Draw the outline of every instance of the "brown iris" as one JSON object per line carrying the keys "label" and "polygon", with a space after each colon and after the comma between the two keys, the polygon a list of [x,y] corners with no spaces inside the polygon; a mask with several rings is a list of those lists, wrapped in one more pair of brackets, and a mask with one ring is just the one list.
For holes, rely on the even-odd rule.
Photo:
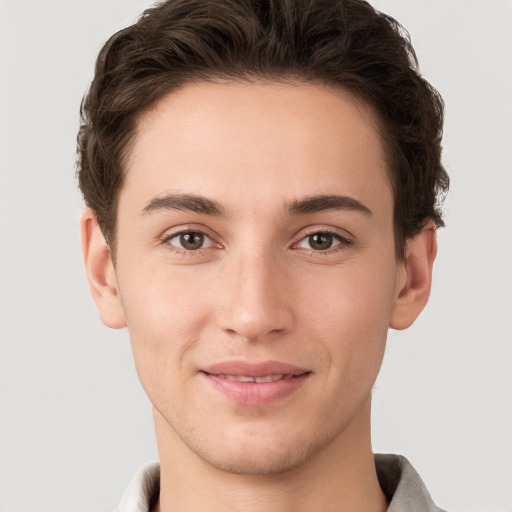
{"label": "brown iris", "polygon": [[333,235],[329,233],[316,233],[309,236],[308,239],[310,247],[315,250],[326,250],[332,247],[333,241]]}
{"label": "brown iris", "polygon": [[181,245],[184,249],[191,250],[195,250],[199,249],[203,246],[204,240],[204,234],[197,232],[188,232],[181,234],[179,240]]}

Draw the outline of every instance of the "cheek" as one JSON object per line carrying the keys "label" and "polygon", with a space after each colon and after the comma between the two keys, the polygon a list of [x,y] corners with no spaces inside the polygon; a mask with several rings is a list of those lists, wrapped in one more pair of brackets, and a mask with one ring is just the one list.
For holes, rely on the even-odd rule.
{"label": "cheek", "polygon": [[[200,329],[201,323],[198,313],[207,311],[209,301],[208,294],[208,287],[204,286],[204,279],[199,276],[192,266],[174,267],[160,261],[153,265],[145,261],[141,261],[125,267],[131,270],[120,275],[121,297],[130,333],[150,339],[156,343],[161,341],[161,334],[168,333],[168,341],[178,334],[185,334],[184,330],[188,331],[195,326]],[[148,336],[152,333],[155,337]]]}
{"label": "cheek", "polygon": [[367,331],[369,335],[375,328],[379,331],[386,330],[393,301],[395,278],[394,267],[391,263],[387,267],[381,263],[374,271],[368,271],[372,267],[363,261],[355,265],[348,265],[333,269],[324,274],[320,268],[318,273],[312,272],[304,273],[300,285],[303,297],[301,301],[306,306],[304,310],[313,312],[312,320],[321,328],[321,324],[314,320],[322,318],[326,329],[330,326],[342,332],[346,332],[352,329]]}
{"label": "cheek", "polygon": [[167,381],[177,374],[176,369],[184,364],[184,360],[191,351],[199,338],[205,324],[211,302],[200,291],[200,285],[194,280],[168,274],[164,275],[150,270],[145,275],[141,274],[130,276],[121,281],[121,297],[131,341],[135,361],[138,373],[144,387],[150,386],[150,381],[155,382],[162,378]]}
{"label": "cheek", "polygon": [[311,329],[326,346],[337,372],[342,371],[350,380],[360,378],[361,374],[377,374],[384,352],[394,291],[394,276],[393,263],[387,268],[381,264],[377,272],[368,272],[369,266],[364,264],[338,269],[330,275],[330,279],[324,281],[324,285],[320,287],[314,279],[309,279],[304,285],[305,292],[303,306],[304,316],[308,318]]}

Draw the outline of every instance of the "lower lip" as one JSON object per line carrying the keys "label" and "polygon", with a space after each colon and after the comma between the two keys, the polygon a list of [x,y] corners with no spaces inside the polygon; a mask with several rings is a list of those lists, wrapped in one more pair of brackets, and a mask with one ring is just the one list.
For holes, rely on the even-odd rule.
{"label": "lower lip", "polygon": [[202,373],[216,389],[235,402],[241,405],[249,405],[254,406],[271,404],[282,399],[296,391],[305,381],[310,374],[307,373],[271,382],[241,382],[228,379],[207,373]]}

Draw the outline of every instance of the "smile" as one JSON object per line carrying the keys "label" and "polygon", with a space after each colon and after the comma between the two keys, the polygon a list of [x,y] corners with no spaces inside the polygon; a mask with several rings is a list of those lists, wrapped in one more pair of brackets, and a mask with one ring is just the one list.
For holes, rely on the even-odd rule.
{"label": "smile", "polygon": [[262,406],[278,402],[296,393],[308,379],[313,372],[287,363],[275,361],[270,361],[259,363],[253,363],[245,361],[227,361],[205,368],[200,372],[211,387],[224,398],[239,405],[250,406]]}
{"label": "smile", "polygon": [[278,381],[284,379],[288,379],[294,377],[293,373],[284,375],[282,374],[280,375],[272,375],[256,377],[256,376],[231,375],[217,375],[217,377],[225,379],[239,382],[254,383],[265,383]]}

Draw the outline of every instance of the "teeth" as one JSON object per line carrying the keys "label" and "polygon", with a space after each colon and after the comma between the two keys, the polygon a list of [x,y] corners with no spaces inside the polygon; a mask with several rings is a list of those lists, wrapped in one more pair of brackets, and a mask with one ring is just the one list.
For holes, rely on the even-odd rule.
{"label": "teeth", "polygon": [[232,375],[219,375],[219,377],[234,381],[243,382],[261,383],[278,381],[286,377],[286,375],[271,375],[259,377],[246,376]]}

